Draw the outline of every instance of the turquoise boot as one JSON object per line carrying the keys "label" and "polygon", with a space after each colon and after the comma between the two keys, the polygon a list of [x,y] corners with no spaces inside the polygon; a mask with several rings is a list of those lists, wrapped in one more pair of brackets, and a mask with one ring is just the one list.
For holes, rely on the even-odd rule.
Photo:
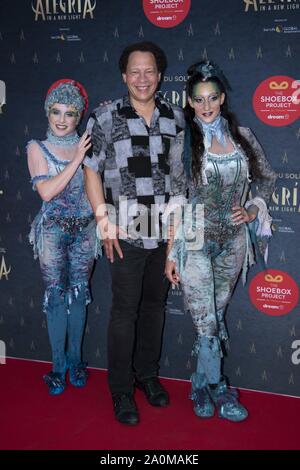
{"label": "turquoise boot", "polygon": [[45,382],[48,386],[48,390],[50,395],[57,395],[62,394],[66,387],[65,376],[65,374],[61,373],[56,373],[52,371],[48,374],[43,376],[43,378]]}
{"label": "turquoise boot", "polygon": [[197,373],[193,373],[191,377],[192,390],[190,398],[194,401],[194,412],[198,417],[203,418],[209,418],[213,416],[215,408],[213,403],[208,392],[207,385],[207,381],[205,375]]}
{"label": "turquoise boot", "polygon": [[221,378],[221,379],[216,388],[212,388],[208,385],[208,389],[210,396],[214,403],[218,411],[218,416],[233,422],[240,422],[244,420],[248,417],[248,413],[245,407],[240,404],[238,400],[238,393],[236,389],[229,389],[226,383],[225,378]]}
{"label": "turquoise boot", "polygon": [[88,374],[87,368],[87,364],[86,362],[82,362],[75,366],[70,365],[69,368],[69,375],[70,383],[74,386],[80,388],[85,386],[87,382]]}

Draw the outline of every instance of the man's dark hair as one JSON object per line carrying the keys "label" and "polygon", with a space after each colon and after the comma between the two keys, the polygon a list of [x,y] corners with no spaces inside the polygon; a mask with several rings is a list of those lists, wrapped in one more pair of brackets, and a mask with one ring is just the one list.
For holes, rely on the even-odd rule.
{"label": "man's dark hair", "polygon": [[119,66],[121,73],[126,73],[127,66],[129,57],[130,54],[136,51],[146,52],[150,52],[154,55],[158,71],[163,75],[167,66],[167,61],[166,56],[164,52],[160,47],[155,44],[151,42],[144,41],[130,45],[124,49],[120,57],[119,62]]}

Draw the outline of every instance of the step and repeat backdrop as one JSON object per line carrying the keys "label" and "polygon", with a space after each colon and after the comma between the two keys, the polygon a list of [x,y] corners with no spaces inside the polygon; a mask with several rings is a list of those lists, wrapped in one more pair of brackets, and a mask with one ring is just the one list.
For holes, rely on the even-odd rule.
{"label": "step and repeat backdrop", "polygon": [[[188,66],[198,60],[208,58],[218,63],[231,83],[230,103],[241,124],[253,129],[278,175],[277,183],[270,206],[274,232],[269,252],[269,271],[265,273],[259,263],[249,271],[246,287],[238,284],[227,312],[227,322],[230,334],[225,361],[225,371],[233,385],[258,390],[300,396],[300,327],[299,294],[300,164],[300,124],[299,120],[300,84],[300,0],[20,0],[15,2],[0,0],[0,163],[0,355],[3,368],[6,356],[51,361],[45,317],[42,311],[43,288],[38,262],[34,260],[28,237],[30,225],[42,202],[31,188],[26,158],[26,144],[32,138],[44,139],[47,123],[43,108],[46,90],[56,79],[70,77],[83,83],[89,94],[90,111],[102,101],[122,96],[125,91],[118,68],[119,54],[128,44],[143,40],[155,41],[164,49],[168,58],[168,67],[160,89],[171,102],[184,106],[186,101],[184,86]],[[194,337],[192,322],[183,309],[181,290],[171,290],[168,298],[160,375],[188,380],[194,367],[194,358],[190,355]],[[83,355],[91,367],[106,368],[106,334],[111,299],[109,274],[106,259],[97,260],[91,284],[94,302],[89,306]]]}

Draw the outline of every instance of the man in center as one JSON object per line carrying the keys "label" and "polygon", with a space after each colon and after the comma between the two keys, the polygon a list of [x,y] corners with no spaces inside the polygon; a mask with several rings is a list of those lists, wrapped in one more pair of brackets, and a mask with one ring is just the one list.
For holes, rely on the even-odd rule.
{"label": "man in center", "polygon": [[[183,197],[184,185],[182,170],[182,157],[184,118],[182,109],[167,102],[157,90],[167,64],[164,52],[154,43],[142,42],[126,47],[120,56],[119,65],[123,80],[127,87],[127,94],[107,105],[101,106],[94,110],[88,121],[87,128],[92,138],[93,152],[84,160],[87,193],[101,230],[106,255],[110,262],[112,285],[112,305],[108,333],[108,381],[113,400],[115,417],[123,424],[138,424],[139,416],[134,397],[135,385],[144,392],[149,403],[154,406],[163,407],[169,403],[169,397],[158,378],[164,320],[165,304],[169,283],[164,274],[167,244],[161,230],[161,217],[156,217],[170,200]],[[116,218],[112,220],[109,207],[113,208]]]}

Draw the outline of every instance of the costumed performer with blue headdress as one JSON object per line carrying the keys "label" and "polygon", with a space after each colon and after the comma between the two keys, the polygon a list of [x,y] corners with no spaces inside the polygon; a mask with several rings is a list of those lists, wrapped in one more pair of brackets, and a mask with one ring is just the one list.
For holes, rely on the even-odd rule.
{"label": "costumed performer with blue headdress", "polygon": [[[224,314],[241,271],[245,282],[247,267],[255,262],[252,247],[254,239],[266,258],[267,252],[267,241],[271,234],[270,225],[271,219],[268,213],[267,205],[274,189],[276,176],[265,156],[262,148],[249,128],[239,127],[227,106],[227,92],[229,85],[221,70],[213,62],[206,61],[195,64],[189,68],[187,86],[188,103],[184,109],[186,122],[184,159],[183,163],[188,187],[188,201],[192,210],[184,214],[184,224],[180,224],[175,234],[175,240],[170,242],[168,259],[166,263],[166,274],[171,283],[176,285],[181,282],[186,306],[191,314],[197,336],[193,352],[197,357],[197,367],[191,378],[192,386],[191,398],[194,402],[194,413],[203,419],[213,416],[216,408],[220,417],[236,422],[244,420],[249,413],[238,400],[237,392],[229,388],[225,378],[222,374],[222,355],[221,342],[228,338],[224,320]],[[249,197],[251,182],[258,187],[254,198]]]}
{"label": "costumed performer with blue headdress", "polygon": [[27,147],[28,165],[32,180],[33,187],[39,194],[43,201],[41,209],[33,221],[29,238],[33,245],[35,258],[39,257],[40,265],[45,286],[44,305],[52,354],[53,367],[51,372],[44,376],[50,395],[57,395],[63,392],[66,386],[66,373],[68,369],[70,382],[75,387],[84,387],[87,380],[86,364],[81,361],[81,349],[86,319],[86,306],[90,301],[89,280],[94,261],[97,254],[96,227],[92,209],[85,193],[82,162],[91,144],[87,131],[80,138],[77,132],[77,128],[88,106],[87,93],[81,84],[71,79],[62,79],[54,83],[47,92],[45,109],[48,120],[47,140],[31,140]]}

